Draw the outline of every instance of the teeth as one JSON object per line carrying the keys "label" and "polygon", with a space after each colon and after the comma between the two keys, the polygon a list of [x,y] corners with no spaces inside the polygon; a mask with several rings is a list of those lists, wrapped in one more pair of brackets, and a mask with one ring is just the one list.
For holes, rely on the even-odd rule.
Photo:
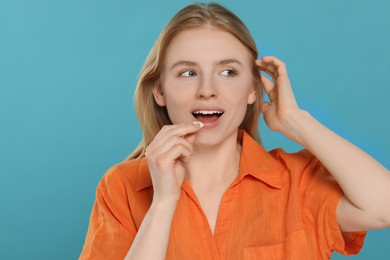
{"label": "teeth", "polygon": [[203,115],[210,114],[221,114],[224,112],[218,111],[212,111],[204,110],[200,110],[198,111],[194,111],[193,114],[205,114]]}

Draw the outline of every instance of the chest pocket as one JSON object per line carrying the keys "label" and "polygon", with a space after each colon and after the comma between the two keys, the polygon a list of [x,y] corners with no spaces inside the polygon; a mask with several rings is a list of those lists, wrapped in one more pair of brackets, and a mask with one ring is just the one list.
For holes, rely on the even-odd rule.
{"label": "chest pocket", "polygon": [[294,260],[311,259],[307,241],[304,229],[294,231],[287,236],[286,240],[282,243],[264,246],[256,246],[244,247],[243,256],[243,260]]}

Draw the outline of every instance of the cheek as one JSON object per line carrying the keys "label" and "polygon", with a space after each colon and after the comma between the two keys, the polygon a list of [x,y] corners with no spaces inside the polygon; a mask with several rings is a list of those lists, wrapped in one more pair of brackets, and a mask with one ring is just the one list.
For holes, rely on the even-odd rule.
{"label": "cheek", "polygon": [[169,106],[184,106],[194,99],[194,95],[191,90],[190,88],[186,88],[182,86],[180,87],[171,87],[164,92],[165,98],[168,107]]}
{"label": "cheek", "polygon": [[184,87],[174,80],[170,78],[168,78],[162,82],[162,88],[164,93],[165,101],[167,102],[167,106],[183,103],[180,101],[188,95],[185,90],[185,87]]}
{"label": "cheek", "polygon": [[187,91],[179,90],[174,91],[173,89],[170,89],[164,93],[165,97],[166,104],[166,108],[168,112],[169,117],[173,124],[176,124],[185,122],[189,121],[190,114],[188,112],[189,108],[188,107],[191,102],[193,99],[189,94]]}
{"label": "cheek", "polygon": [[241,83],[243,84],[238,84],[233,87],[229,93],[230,99],[234,101],[237,105],[241,104],[244,106],[248,105],[248,100],[249,102],[251,98],[255,97],[255,95],[253,95],[254,89],[251,81],[249,82],[250,81],[246,82]]}

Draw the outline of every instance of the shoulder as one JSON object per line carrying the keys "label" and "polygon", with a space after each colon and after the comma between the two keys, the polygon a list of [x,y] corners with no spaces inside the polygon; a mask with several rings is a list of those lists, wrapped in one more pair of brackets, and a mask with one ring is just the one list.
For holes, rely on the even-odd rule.
{"label": "shoulder", "polygon": [[300,183],[301,187],[306,187],[310,183],[315,184],[324,183],[332,183],[332,185],[335,185],[335,181],[333,177],[320,160],[319,160],[309,151],[305,149],[293,153],[289,153],[281,149],[276,149],[269,152],[272,157],[277,160],[284,170],[289,176],[290,181],[296,180]]}
{"label": "shoulder", "polygon": [[148,175],[148,168],[147,163],[145,158],[140,159],[134,159],[122,162],[112,166],[107,171],[103,176],[99,184],[98,188],[103,188],[109,186],[126,187],[126,190],[130,185],[134,190],[145,175]]}
{"label": "shoulder", "polygon": [[[317,199],[322,197],[318,194],[322,193],[324,198],[329,197],[339,198],[342,193],[340,188],[337,182],[326,167],[312,153],[305,149],[294,153],[288,153],[280,149],[269,151],[272,156],[282,164],[285,170],[283,175],[285,184],[287,181],[291,185],[297,185],[299,191],[305,194],[306,198],[313,197],[313,201],[316,203]],[[319,203],[314,205],[320,205]]]}
{"label": "shoulder", "polygon": [[286,168],[293,170],[302,171],[309,166],[312,165],[319,163],[318,159],[311,153],[308,150],[304,149],[297,152],[289,153],[280,148],[269,151],[269,153],[272,157]]}

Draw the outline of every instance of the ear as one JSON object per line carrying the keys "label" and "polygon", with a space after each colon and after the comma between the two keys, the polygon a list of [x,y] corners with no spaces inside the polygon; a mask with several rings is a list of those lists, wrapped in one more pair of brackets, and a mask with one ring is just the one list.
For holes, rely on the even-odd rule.
{"label": "ear", "polygon": [[154,98],[157,104],[162,107],[166,105],[165,102],[165,98],[160,84],[158,83],[152,87],[154,88],[152,89]]}
{"label": "ear", "polygon": [[248,98],[248,102],[247,100],[248,105],[249,105],[253,104],[256,100],[256,91],[254,90],[249,94]]}

